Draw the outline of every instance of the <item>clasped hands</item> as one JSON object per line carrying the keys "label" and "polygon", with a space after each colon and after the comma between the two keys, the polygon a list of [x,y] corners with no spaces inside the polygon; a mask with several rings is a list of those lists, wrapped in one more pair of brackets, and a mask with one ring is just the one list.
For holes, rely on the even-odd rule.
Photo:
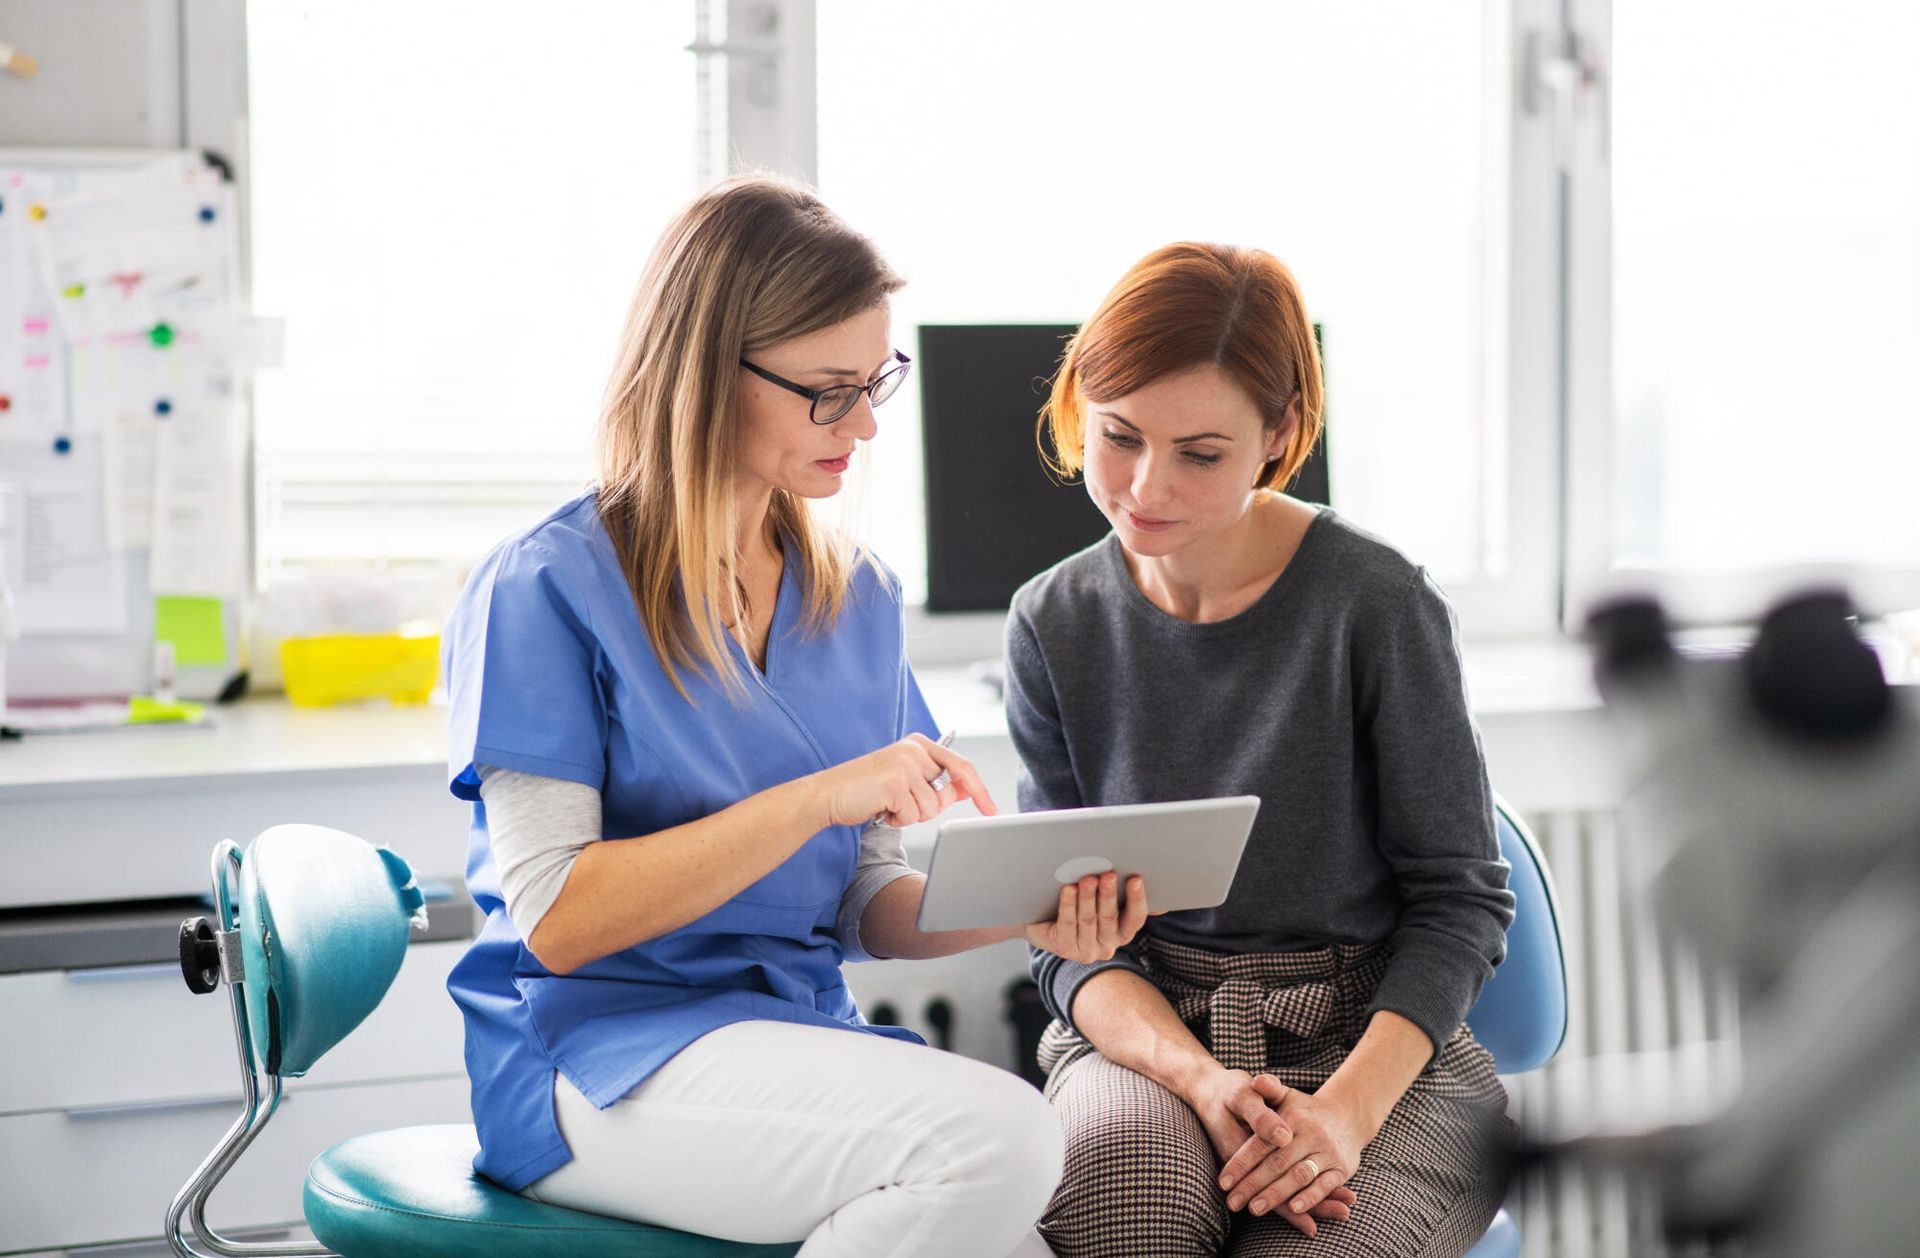
{"label": "clasped hands", "polygon": [[1368,1138],[1354,1113],[1331,1099],[1292,1088],[1271,1076],[1221,1068],[1210,1072],[1188,1098],[1224,1163],[1218,1180],[1231,1210],[1247,1209],[1253,1216],[1273,1212],[1311,1238],[1316,1232],[1316,1220],[1346,1220],[1356,1196],[1345,1184]]}

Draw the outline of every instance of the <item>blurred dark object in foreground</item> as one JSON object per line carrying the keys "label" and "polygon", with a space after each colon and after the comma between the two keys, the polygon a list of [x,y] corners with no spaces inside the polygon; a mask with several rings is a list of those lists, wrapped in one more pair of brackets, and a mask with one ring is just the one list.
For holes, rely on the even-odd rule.
{"label": "blurred dark object in foreground", "polygon": [[1846,593],[1824,588],[1789,597],[1769,611],[1751,648],[1734,658],[1692,659],[1674,651],[1660,604],[1646,597],[1598,606],[1588,618],[1598,684],[1619,729],[1630,787],[1622,825],[1648,853],[1649,893],[1658,917],[1738,979],[1742,1024],[1739,1086],[1725,1111],[1701,1123],[1542,1141],[1518,1151],[1517,1171],[1545,1161],[1620,1170],[1656,1206],[1668,1236],[1679,1243],[1753,1255],[1893,1255],[1920,1252],[1920,1196],[1909,1184],[1920,1155],[1920,718],[1912,691],[1888,687],[1874,653],[1858,638]]}

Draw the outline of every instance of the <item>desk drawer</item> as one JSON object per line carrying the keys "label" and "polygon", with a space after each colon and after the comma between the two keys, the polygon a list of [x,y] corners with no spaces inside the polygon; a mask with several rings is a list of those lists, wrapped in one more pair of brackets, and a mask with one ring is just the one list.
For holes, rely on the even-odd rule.
{"label": "desk drawer", "polygon": [[[0,1059],[0,1115],[45,1110],[73,1110],[231,1096],[237,1105],[240,1086],[227,989],[197,996],[188,991],[176,964],[107,970],[49,971],[0,976]],[[289,1081],[290,1092],[306,1086],[407,1078],[463,1071],[463,1032],[458,1010],[444,989],[448,971],[466,950],[464,940],[414,945],[381,1006],[303,1080]]]}
{"label": "desk drawer", "polygon": [[[0,1252],[131,1241],[160,1235],[168,1203],[235,1119],[237,1104],[93,1117],[43,1113],[0,1118]],[[390,1084],[308,1089],[288,1097],[271,1123],[210,1198],[209,1218],[222,1231],[298,1224],[302,1221],[301,1194],[307,1166],[318,1153],[353,1134],[410,1125],[470,1121],[465,1075]]]}

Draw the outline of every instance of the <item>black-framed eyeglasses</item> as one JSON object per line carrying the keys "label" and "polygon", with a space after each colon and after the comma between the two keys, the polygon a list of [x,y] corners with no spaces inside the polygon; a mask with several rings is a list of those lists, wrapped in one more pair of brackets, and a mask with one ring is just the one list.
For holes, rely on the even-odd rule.
{"label": "black-framed eyeglasses", "polygon": [[816,390],[785,379],[742,358],[740,365],[770,383],[808,399],[811,403],[809,417],[814,424],[823,425],[835,422],[851,410],[862,393],[867,394],[871,406],[877,407],[894,395],[909,373],[912,359],[896,348],[888,362],[894,363],[868,384],[860,385],[838,385]]}

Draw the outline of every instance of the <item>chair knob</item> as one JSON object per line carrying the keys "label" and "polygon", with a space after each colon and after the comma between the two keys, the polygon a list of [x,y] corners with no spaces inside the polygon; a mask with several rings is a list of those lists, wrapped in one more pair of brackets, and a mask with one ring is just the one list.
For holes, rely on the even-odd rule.
{"label": "chair knob", "polygon": [[180,963],[187,986],[195,994],[210,994],[217,988],[221,977],[220,953],[214,930],[208,919],[202,916],[185,919],[181,924],[179,940]]}

